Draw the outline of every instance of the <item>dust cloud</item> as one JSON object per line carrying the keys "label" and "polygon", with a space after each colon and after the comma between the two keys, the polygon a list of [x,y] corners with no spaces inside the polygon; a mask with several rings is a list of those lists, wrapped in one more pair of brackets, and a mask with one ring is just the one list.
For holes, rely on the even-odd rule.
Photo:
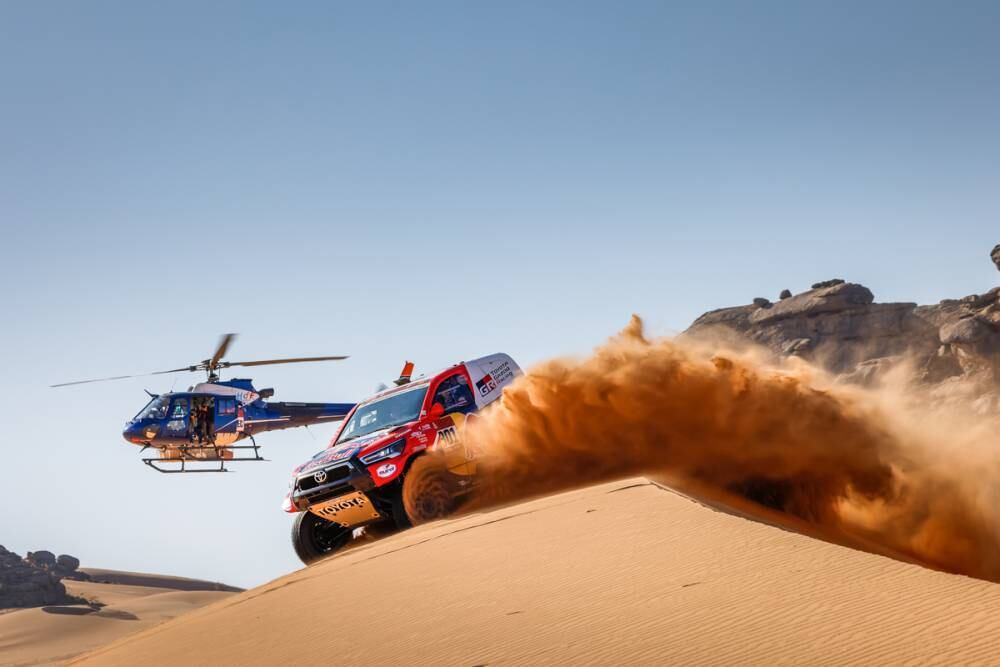
{"label": "dust cloud", "polygon": [[667,475],[750,500],[814,524],[836,541],[837,536],[858,535],[901,555],[944,570],[1000,582],[997,489],[1000,484],[1000,456],[996,456],[1000,423],[938,406],[901,377],[876,391],[840,386],[819,370],[800,362],[777,362],[746,351],[726,353],[688,341],[645,338],[640,318],[634,317],[627,327],[585,359],[557,359],[538,365],[508,388],[499,407],[486,411],[465,436],[489,463],[480,499],[484,502],[500,502],[633,475]]}

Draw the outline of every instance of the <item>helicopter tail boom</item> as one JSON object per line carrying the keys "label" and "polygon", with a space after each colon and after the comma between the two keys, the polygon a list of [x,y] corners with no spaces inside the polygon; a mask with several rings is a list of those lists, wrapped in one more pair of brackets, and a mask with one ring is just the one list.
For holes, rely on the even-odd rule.
{"label": "helicopter tail boom", "polygon": [[248,418],[245,423],[246,432],[253,433],[341,421],[353,409],[354,404],[303,403],[297,402],[265,402],[266,414],[256,418]]}

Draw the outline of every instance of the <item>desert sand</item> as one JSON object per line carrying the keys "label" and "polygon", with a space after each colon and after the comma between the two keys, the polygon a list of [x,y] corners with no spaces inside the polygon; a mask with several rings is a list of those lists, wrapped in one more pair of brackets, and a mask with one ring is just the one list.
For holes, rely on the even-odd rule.
{"label": "desert sand", "polygon": [[433,665],[555,664],[863,664],[991,663],[1000,653],[1000,585],[939,572],[869,552],[825,542],[797,532],[712,508],[642,478],[592,487],[429,525],[358,547],[244,593],[223,599],[79,657],[78,665],[187,664],[410,664]]}
{"label": "desert sand", "polygon": [[103,606],[97,609],[81,605],[68,605],[6,611],[0,617],[0,665],[34,665],[59,664],[85,651],[101,646],[126,635],[150,627],[199,607],[231,596],[236,589],[209,582],[183,578],[95,569],[85,569],[96,580],[116,583],[64,581],[69,592]]}

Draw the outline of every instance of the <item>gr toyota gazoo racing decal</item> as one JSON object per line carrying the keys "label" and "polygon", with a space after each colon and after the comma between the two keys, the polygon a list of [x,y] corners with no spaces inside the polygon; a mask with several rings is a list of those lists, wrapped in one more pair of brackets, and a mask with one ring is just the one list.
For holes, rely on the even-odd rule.
{"label": "gr toyota gazoo racing decal", "polygon": [[476,382],[476,386],[481,396],[484,396],[495,390],[497,385],[491,374],[487,373],[483,378]]}
{"label": "gr toyota gazoo racing decal", "polygon": [[505,386],[509,385],[521,371],[515,362],[508,355],[493,355],[464,364],[476,389],[476,402],[480,409],[494,400],[499,396]]}

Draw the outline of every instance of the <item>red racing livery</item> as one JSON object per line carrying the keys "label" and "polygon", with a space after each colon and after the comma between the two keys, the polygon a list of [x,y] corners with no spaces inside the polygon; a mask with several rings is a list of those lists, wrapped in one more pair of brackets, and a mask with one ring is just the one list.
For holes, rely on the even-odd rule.
{"label": "red racing livery", "polygon": [[298,514],[291,531],[296,554],[307,564],[350,543],[355,528],[379,523],[397,529],[447,516],[475,484],[477,454],[469,450],[458,436],[465,425],[476,418],[476,413],[494,403],[522,370],[507,354],[495,354],[455,365],[432,376],[411,381],[412,364],[408,363],[396,385],[359,404],[348,414],[329,446],[296,469],[282,509]]}

